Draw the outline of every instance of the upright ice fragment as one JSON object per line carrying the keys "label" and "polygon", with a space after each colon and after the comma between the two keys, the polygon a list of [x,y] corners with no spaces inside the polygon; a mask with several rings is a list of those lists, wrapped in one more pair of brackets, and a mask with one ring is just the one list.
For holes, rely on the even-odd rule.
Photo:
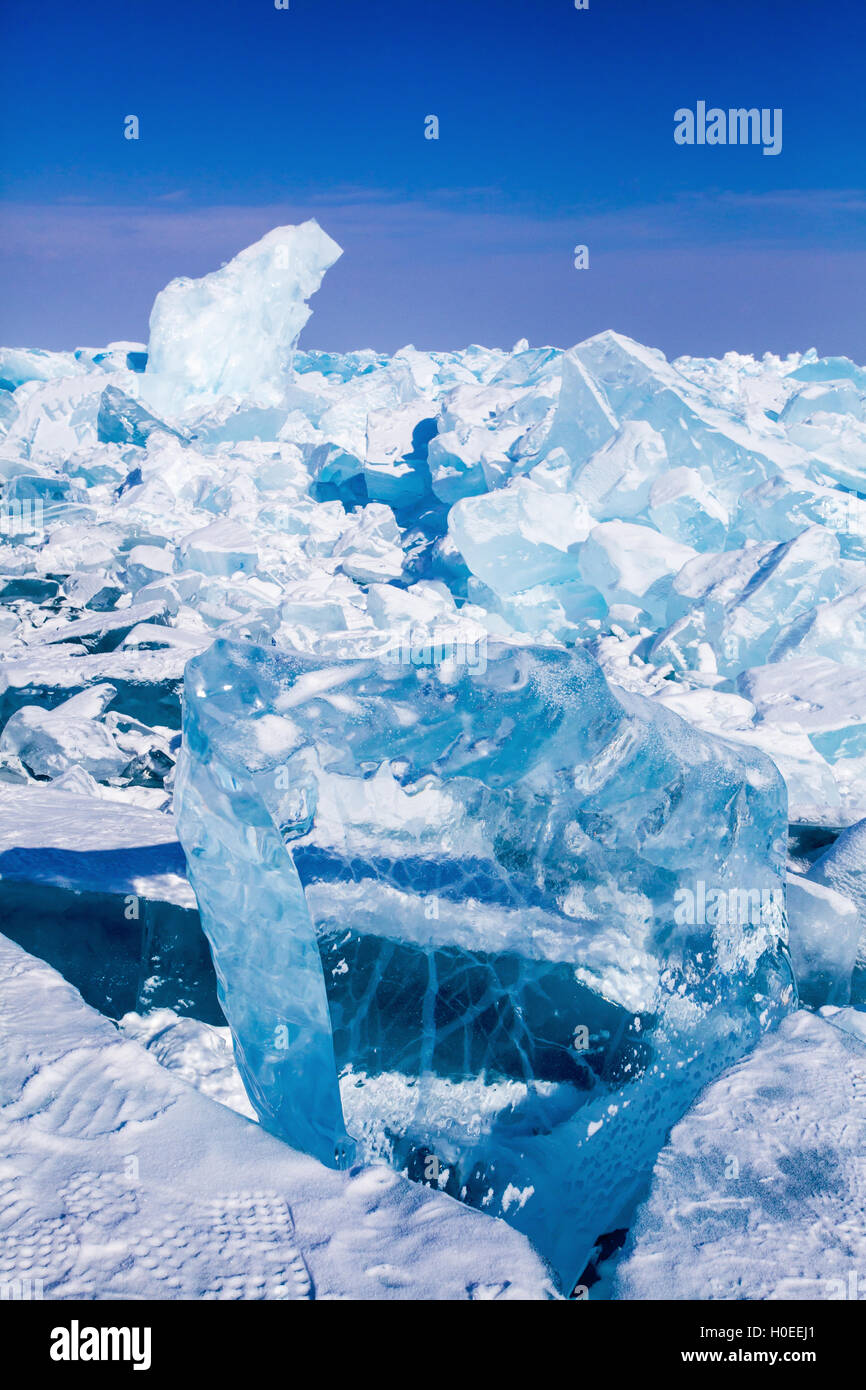
{"label": "upright ice fragment", "polygon": [[311,311],[305,302],[319,289],[323,276],[343,252],[313,219],[296,226],[277,227],[219,269],[197,280],[179,276],[157,295],[151,314],[147,366],[141,393],[172,403],[177,410],[201,397],[252,397],[265,404],[279,404],[286,387],[293,349]]}
{"label": "upright ice fragment", "polygon": [[560,1272],[564,1287],[578,1278],[593,1242],[628,1210],[667,1130],[706,1081],[747,1048],[792,998],[783,946],[784,787],[769,759],[702,734],[656,704],[611,688],[586,652],[489,644],[484,663],[405,664],[392,657],[345,657],[351,637],[334,633],[315,656],[220,642],[187,665],[184,748],[176,784],[177,825],[214,953],[227,1017],[249,1095],[267,1127],[325,1158],[342,1147],[343,1118],[363,1157],[383,1159],[524,1230]]}

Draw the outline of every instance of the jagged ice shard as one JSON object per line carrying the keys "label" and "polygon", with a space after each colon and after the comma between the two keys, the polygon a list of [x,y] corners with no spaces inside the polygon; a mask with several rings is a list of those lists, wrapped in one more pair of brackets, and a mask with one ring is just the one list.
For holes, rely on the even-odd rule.
{"label": "jagged ice shard", "polygon": [[[351,1155],[386,1160],[523,1229],[567,1283],[578,1277],[596,1236],[613,1226],[633,1199],[669,1127],[705,1082],[744,1051],[792,1000],[781,892],[786,803],[783,782],[767,758],[704,735],[642,697],[613,692],[586,652],[492,644],[478,667],[405,664],[381,647],[350,656],[345,638],[320,655],[221,641],[187,665],[183,751],[176,786],[176,820],[213,953],[239,1065],[253,1103],[266,1127],[331,1163]],[[754,920],[725,912],[683,922],[677,892],[700,885],[757,887],[766,907]]]}
{"label": "jagged ice shard", "polygon": [[163,404],[187,402],[190,396],[212,399],[221,396],[246,397],[276,405],[288,381],[293,349],[311,311],[306,301],[320,286],[322,277],[343,252],[313,219],[301,225],[276,228],[219,269],[197,280],[182,276],[170,282],[155,298],[151,314],[146,377],[153,398]]}

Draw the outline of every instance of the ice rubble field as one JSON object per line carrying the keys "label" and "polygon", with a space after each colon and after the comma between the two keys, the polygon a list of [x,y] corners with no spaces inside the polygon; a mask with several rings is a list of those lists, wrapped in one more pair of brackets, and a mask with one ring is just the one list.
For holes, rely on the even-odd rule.
{"label": "ice rubble field", "polygon": [[0,906],[3,944],[3,1279],[41,1278],[49,1296],[173,1296],[545,1297],[572,1289],[614,1230],[631,1233],[605,1291],[626,1297],[833,1297],[864,1256],[863,1111],[866,1080],[866,369],[816,354],[675,361],[610,331],[571,348],[334,354],[297,349],[312,295],[341,250],[314,222],[274,231],[202,281],[175,280],[155,300],[148,341],[66,353],[0,349]]}

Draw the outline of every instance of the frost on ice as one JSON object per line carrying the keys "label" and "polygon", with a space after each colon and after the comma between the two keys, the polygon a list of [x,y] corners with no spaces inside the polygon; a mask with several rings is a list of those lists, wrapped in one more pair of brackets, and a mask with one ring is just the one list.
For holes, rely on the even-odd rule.
{"label": "frost on ice", "polygon": [[[61,352],[0,348],[0,885],[8,934],[24,933],[23,884],[78,894],[100,881],[99,941],[111,941],[112,893],[189,907],[189,885],[153,871],[176,815],[245,1085],[266,1127],[326,1161],[380,1159],[528,1232],[568,1284],[598,1237],[624,1223],[668,1129],[700,1090],[798,1002],[811,1009],[862,1007],[866,984],[866,371],[847,359],[807,353],[676,360],[610,331],[571,347],[332,353],[297,347],[312,296],[341,251],[315,222],[277,229],[201,280],[174,280],[155,301],[148,341]],[[200,1019],[211,982],[181,938],[132,926],[150,953],[123,997],[125,1012],[154,1006]],[[86,997],[106,1000],[96,963]]]}

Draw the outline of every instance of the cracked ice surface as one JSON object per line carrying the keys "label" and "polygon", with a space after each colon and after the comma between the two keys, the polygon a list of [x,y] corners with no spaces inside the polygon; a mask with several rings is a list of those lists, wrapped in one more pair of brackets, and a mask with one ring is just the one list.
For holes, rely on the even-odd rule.
{"label": "cracked ice surface", "polygon": [[[662,1109],[642,1123],[644,1148],[622,1139],[624,1114],[666,1090],[635,1080],[674,1065],[676,1105],[727,1061],[782,1005],[771,936],[785,926],[707,924],[688,945],[669,910],[673,891],[705,883],[747,893],[780,883],[785,794],[761,756],[768,754],[784,780],[790,820],[824,833],[822,860],[795,859],[790,878],[791,957],[807,1004],[861,1002],[866,974],[863,820],[866,813],[866,370],[847,360],[807,353],[671,361],[612,331],[572,347],[333,353],[297,349],[308,303],[340,249],[315,223],[276,230],[204,279],[173,281],[156,300],[149,345],[124,342],[67,352],[0,348],[0,784],[7,879],[124,884],[134,872],[149,882],[169,840],[186,663],[214,690],[210,708],[188,706],[189,758],[213,747],[214,796],[198,818],[236,857],[202,897],[205,914],[273,873],[273,920],[307,923],[298,937],[256,935],[265,960],[290,961],[303,1026],[272,1070],[256,1026],[237,1042],[259,1110],[290,1114],[289,1060],[308,1042],[329,1079],[306,1114],[301,1092],[295,1140],[323,1152],[342,1134],[424,1179],[432,1155],[441,1184],[530,1228],[551,1175],[571,1164],[591,1194],[560,1268],[609,1220],[624,1169],[648,1159]],[[549,708],[563,710],[567,668],[595,695],[570,718],[577,744],[604,752],[567,762],[565,733],[531,718],[523,693],[490,688],[497,670],[516,660],[553,672]],[[235,955],[217,945],[229,991],[276,1010],[280,977],[259,973],[239,934]],[[516,1153],[537,1118],[540,1178],[464,1166],[492,1132]],[[452,1056],[424,1057],[405,1020],[433,1002],[453,1009]],[[151,817],[166,824],[138,846],[135,867],[112,857],[121,817],[142,837]],[[487,775],[504,748],[538,760],[501,784]],[[304,660],[311,680],[291,707],[280,710],[289,662]],[[457,635],[470,668],[429,667],[431,650]],[[369,715],[370,757],[335,772],[333,758],[350,757]],[[389,700],[360,689],[359,658],[372,660]],[[474,755],[458,776],[435,741],[453,729],[451,757]],[[220,680],[240,699],[219,727]],[[586,1013],[591,1045],[583,1056],[571,1037]],[[383,650],[409,657],[410,668],[380,667]],[[724,964],[706,989],[695,984],[712,959]],[[677,829],[659,864],[649,842]],[[500,1025],[493,997],[522,1009]],[[290,762],[285,788],[261,779]],[[566,1118],[579,1090],[581,1120]]]}

